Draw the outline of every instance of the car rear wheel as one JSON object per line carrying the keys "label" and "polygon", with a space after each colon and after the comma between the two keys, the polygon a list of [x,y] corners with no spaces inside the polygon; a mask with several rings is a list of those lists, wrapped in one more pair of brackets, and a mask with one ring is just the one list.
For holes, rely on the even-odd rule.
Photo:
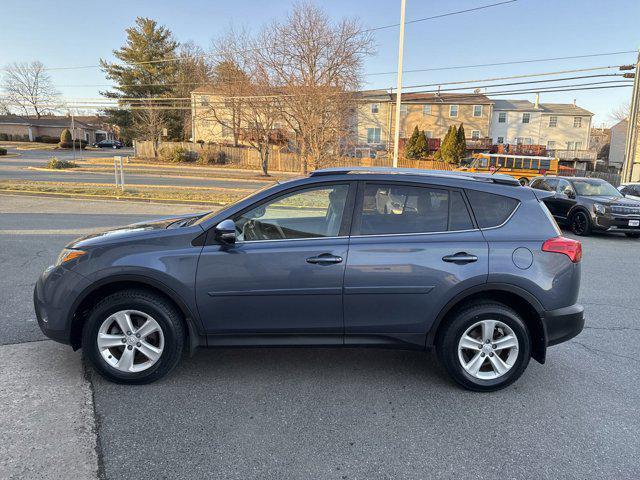
{"label": "car rear wheel", "polygon": [[531,340],[525,324],[517,312],[505,305],[498,303],[476,303],[456,313],[452,316],[439,336],[437,344],[437,350],[440,360],[452,378],[465,388],[477,391],[495,391],[510,385],[522,375],[530,360]]}
{"label": "car rear wheel", "polygon": [[525,177],[523,177],[519,179],[520,184],[523,186],[528,186],[529,184],[529,180]]}
{"label": "car rear wheel", "polygon": [[125,290],[110,295],[101,300],[90,313],[83,330],[83,351],[95,369],[109,380],[119,383],[140,384],[152,382],[162,377],[175,367],[181,357],[184,345],[184,328],[180,312],[163,297],[143,290]]}
{"label": "car rear wheel", "polygon": [[579,236],[588,236],[591,232],[591,221],[588,214],[583,211],[579,211],[574,213],[571,217],[570,225],[571,231],[575,234]]}

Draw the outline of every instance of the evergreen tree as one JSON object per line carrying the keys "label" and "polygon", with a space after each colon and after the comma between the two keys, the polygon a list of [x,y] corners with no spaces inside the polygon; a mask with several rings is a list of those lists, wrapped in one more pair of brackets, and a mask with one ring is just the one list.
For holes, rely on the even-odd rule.
{"label": "evergreen tree", "polygon": [[411,136],[406,143],[405,148],[405,155],[407,158],[414,159],[421,157],[417,148],[417,144],[420,134],[419,130],[417,125],[416,125]]}
{"label": "evergreen tree", "polygon": [[450,163],[454,163],[455,147],[455,143],[457,134],[457,130],[454,124],[449,129],[442,142],[441,147],[441,155],[443,160]]}
{"label": "evergreen tree", "polygon": [[421,131],[415,143],[415,147],[414,149],[416,153],[416,158],[425,158],[428,154],[428,143],[425,132]]}
{"label": "evergreen tree", "polygon": [[457,131],[455,143],[455,152],[454,159],[456,164],[460,164],[461,160],[466,156],[466,141],[464,128],[462,124],[461,124]]}
{"label": "evergreen tree", "polygon": [[[116,82],[115,90],[101,93],[108,98],[119,99],[122,106],[141,106],[142,102],[128,99],[155,97],[171,97],[178,68],[176,61],[161,61],[176,58],[178,43],[173,37],[171,31],[150,18],[138,17],[134,26],[126,29],[127,41],[120,49],[113,51],[114,56],[121,62],[111,63],[100,59],[100,64],[107,78]],[[130,140],[133,134],[130,129],[136,129],[142,120],[136,113],[124,108],[107,110],[107,113],[121,129],[124,137]],[[182,139],[182,115],[179,110],[160,110],[168,129],[169,137]]]}
{"label": "evergreen tree", "polygon": [[69,145],[71,145],[72,141],[72,135],[69,129],[65,128],[61,133],[60,138],[60,144]]}

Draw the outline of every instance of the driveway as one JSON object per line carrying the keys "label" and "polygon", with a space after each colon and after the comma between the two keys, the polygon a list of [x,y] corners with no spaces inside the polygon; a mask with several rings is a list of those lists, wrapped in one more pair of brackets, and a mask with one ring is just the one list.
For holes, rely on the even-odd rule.
{"label": "driveway", "polygon": [[[580,301],[586,306],[586,330],[570,342],[549,349],[546,366],[533,361],[519,382],[500,392],[481,394],[460,390],[446,376],[432,353],[355,349],[232,349],[202,350],[184,361],[169,377],[153,385],[130,387],[109,383],[89,372],[102,477],[116,479],[144,476],[149,478],[300,479],[312,478],[347,479],[501,478],[520,479],[636,479],[640,470],[640,340],[638,282],[640,240],[601,235],[584,239],[583,282]],[[0,281],[4,307],[0,312],[0,343],[9,344],[43,339],[34,321],[31,303],[32,286],[40,271],[54,260],[59,250],[71,239],[91,229],[147,219],[154,216],[193,211],[191,207],[108,202],[82,202],[82,212],[74,200],[0,195],[0,254],[4,271]],[[66,375],[62,367],[47,367],[47,358],[32,355],[34,359],[25,359],[25,369],[45,368],[49,377]],[[80,364],[79,355],[47,341],[33,346],[37,352],[53,344],[69,365]],[[0,411],[0,434],[5,426]]]}

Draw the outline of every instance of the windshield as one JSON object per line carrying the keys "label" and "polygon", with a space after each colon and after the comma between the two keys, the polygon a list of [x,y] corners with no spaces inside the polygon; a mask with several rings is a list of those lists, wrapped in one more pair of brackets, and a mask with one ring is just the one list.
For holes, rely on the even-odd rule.
{"label": "windshield", "polygon": [[622,197],[621,193],[614,187],[606,181],[598,179],[581,179],[579,180],[572,180],[572,182],[578,195],[583,196],[601,196]]}

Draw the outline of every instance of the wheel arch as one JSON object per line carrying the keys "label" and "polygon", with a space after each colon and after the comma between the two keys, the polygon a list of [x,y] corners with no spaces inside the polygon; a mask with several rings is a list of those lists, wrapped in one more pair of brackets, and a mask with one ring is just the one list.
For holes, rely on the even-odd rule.
{"label": "wheel arch", "polygon": [[159,295],[174,304],[182,314],[188,338],[187,339],[191,353],[200,345],[204,343],[204,337],[200,332],[195,321],[194,313],[184,300],[172,289],[160,281],[145,276],[130,274],[123,274],[99,280],[88,287],[79,295],[70,311],[70,343],[74,350],[81,348],[82,340],[82,332],[87,314],[98,299],[115,292],[127,289],[143,289]]}
{"label": "wheel arch", "polygon": [[522,288],[510,284],[489,283],[476,286],[461,292],[444,305],[437,316],[426,338],[426,347],[431,347],[437,344],[439,338],[447,324],[447,319],[454,313],[470,303],[476,301],[485,301],[490,300],[505,304],[516,310],[523,318],[531,335],[532,345],[532,357],[540,363],[545,363],[547,340],[546,329],[542,320],[544,316],[544,308],[537,298]]}

